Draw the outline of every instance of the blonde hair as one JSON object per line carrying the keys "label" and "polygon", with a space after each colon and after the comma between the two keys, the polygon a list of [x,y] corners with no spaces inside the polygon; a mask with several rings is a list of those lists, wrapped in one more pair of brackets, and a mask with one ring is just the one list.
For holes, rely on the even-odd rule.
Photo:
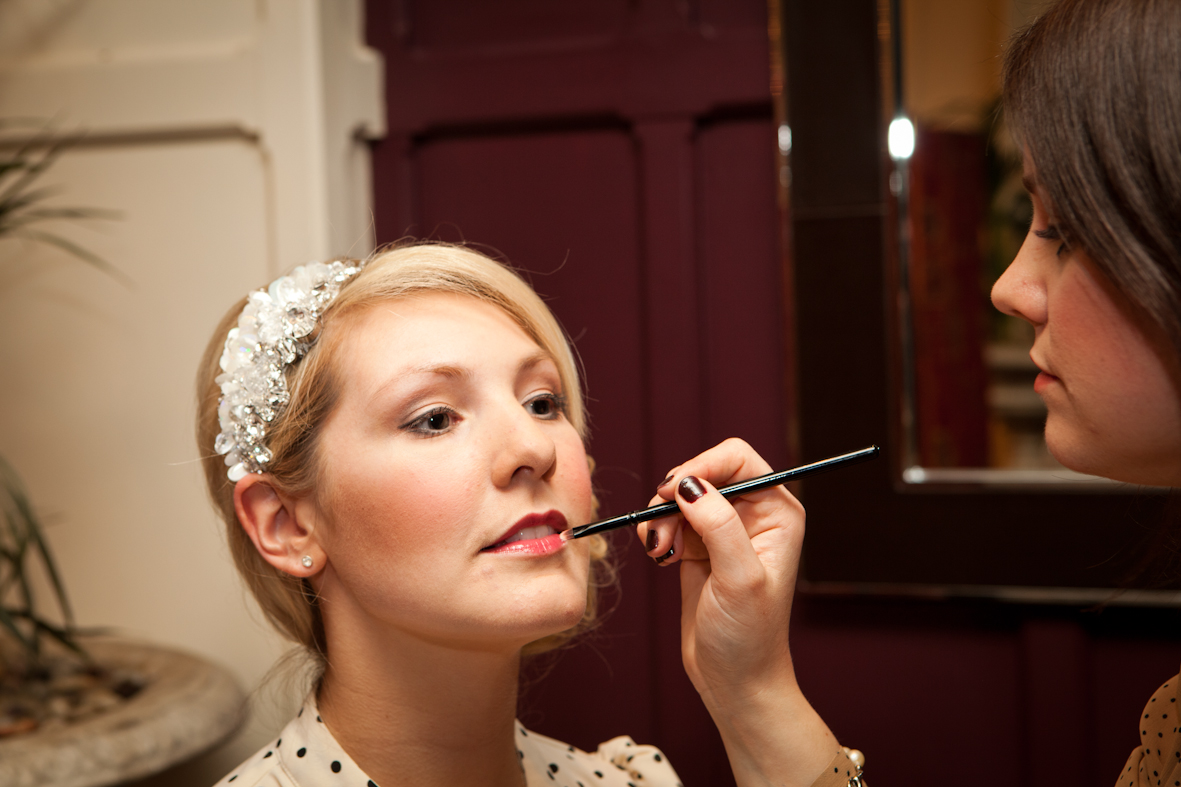
{"label": "blonde hair", "polygon": [[[588,425],[575,356],[557,320],[535,291],[513,270],[467,247],[439,243],[422,243],[382,249],[372,255],[361,273],[343,285],[336,300],[323,312],[308,354],[285,369],[291,399],[286,409],[268,428],[267,445],[273,455],[267,474],[277,490],[296,497],[314,490],[323,470],[317,450],[321,429],[341,393],[336,351],[348,333],[348,316],[377,303],[421,293],[438,292],[467,295],[500,307],[556,363],[567,404],[567,417],[584,441]],[[247,299],[243,298],[222,318],[203,356],[197,379],[197,439],[210,496],[226,527],[227,538],[236,567],[269,622],[283,635],[322,660],[328,653],[320,611],[310,583],[272,567],[260,556],[237,518],[233,503],[234,484],[227,479],[223,458],[212,450],[220,428],[217,411],[221,391],[215,380],[227,332],[235,325]],[[574,628],[526,645],[525,654],[539,653],[560,646],[594,625],[597,616],[597,588],[614,581],[605,539],[596,536],[590,545],[592,574],[584,617]]]}

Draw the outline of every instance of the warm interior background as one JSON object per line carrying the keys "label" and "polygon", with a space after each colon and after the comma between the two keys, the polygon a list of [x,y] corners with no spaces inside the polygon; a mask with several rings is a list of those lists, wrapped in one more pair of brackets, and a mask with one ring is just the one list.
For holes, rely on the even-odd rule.
{"label": "warm interior background", "polygon": [[[250,613],[228,562],[217,522],[204,501],[190,428],[194,366],[213,324],[235,298],[295,264],[413,235],[484,243],[527,271],[575,340],[585,365],[604,514],[640,506],[671,465],[725,436],[742,435],[778,467],[796,460],[794,430],[847,431],[840,408],[794,404],[796,358],[849,344],[880,348],[885,336],[844,336],[841,316],[797,327],[793,304],[810,296],[794,265],[831,259],[849,293],[881,300],[884,220],[877,5],[874,0],[786,1],[788,104],[792,130],[793,246],[785,247],[779,212],[766,5],[760,0],[499,0],[166,3],[130,0],[44,3],[12,1],[0,7],[0,116],[39,114],[89,134],[53,173],[72,203],[118,208],[123,220],[74,235],[137,280],[131,291],[53,252],[10,245],[0,250],[0,451],[19,467],[53,525],[50,534],[83,622],[193,650],[232,668],[246,687],[255,688],[282,647]],[[865,751],[874,785],[1111,784],[1137,739],[1136,718],[1151,691],[1176,671],[1181,642],[1174,612],[1092,612],[963,601],[803,599],[793,621],[793,646],[803,687],[842,740]],[[620,732],[663,747],[689,785],[725,785],[730,779],[720,741],[679,666],[677,571],[656,569],[621,532],[622,592],[616,610],[595,639],[563,655],[521,701],[524,722],[587,749]],[[279,728],[295,697],[274,682],[256,697],[254,722],[226,747],[144,784],[209,785]],[[856,358],[834,357],[830,399],[853,407],[882,408],[856,389]],[[373,239],[365,231],[372,175]],[[376,52],[384,61],[384,92],[378,91]],[[852,434],[855,447],[886,436]],[[372,151],[356,140],[383,135]]]}

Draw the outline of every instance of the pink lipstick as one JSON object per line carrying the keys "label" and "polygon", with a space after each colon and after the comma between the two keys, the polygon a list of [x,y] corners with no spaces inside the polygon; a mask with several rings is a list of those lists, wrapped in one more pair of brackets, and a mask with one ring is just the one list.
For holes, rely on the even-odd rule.
{"label": "pink lipstick", "polygon": [[565,516],[556,509],[544,513],[527,515],[520,520],[496,542],[482,549],[483,553],[532,555],[539,556],[551,554],[561,549],[565,544],[558,534],[566,529],[567,523]]}

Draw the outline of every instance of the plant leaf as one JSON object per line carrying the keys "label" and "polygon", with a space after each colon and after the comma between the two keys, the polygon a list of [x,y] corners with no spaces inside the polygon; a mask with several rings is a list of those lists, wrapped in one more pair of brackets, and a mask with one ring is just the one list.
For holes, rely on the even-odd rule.
{"label": "plant leaf", "polygon": [[[11,465],[0,455],[0,472],[4,479],[4,485],[17,510],[24,521],[28,537],[36,546],[53,586],[64,617],[68,626],[72,627],[74,621],[72,609],[52,555],[42,535],[38,520],[30,505],[22,484]],[[18,575],[24,584],[22,573],[18,571]]]}
{"label": "plant leaf", "polygon": [[100,257],[67,239],[55,234],[41,231],[24,229],[12,234],[55,246],[106,273],[130,288],[134,287],[134,281]]}

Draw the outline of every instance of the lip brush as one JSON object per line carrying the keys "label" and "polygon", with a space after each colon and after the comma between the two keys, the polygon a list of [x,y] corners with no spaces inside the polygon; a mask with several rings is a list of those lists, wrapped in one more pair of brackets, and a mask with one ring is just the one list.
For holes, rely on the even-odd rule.
{"label": "lip brush", "polygon": [[[787,482],[876,458],[880,451],[878,446],[872,445],[860,450],[829,458],[781,472],[775,472],[724,487],[717,490],[727,499],[781,485]],[[679,508],[674,501],[565,530],[560,535],[563,542],[679,513]]]}

